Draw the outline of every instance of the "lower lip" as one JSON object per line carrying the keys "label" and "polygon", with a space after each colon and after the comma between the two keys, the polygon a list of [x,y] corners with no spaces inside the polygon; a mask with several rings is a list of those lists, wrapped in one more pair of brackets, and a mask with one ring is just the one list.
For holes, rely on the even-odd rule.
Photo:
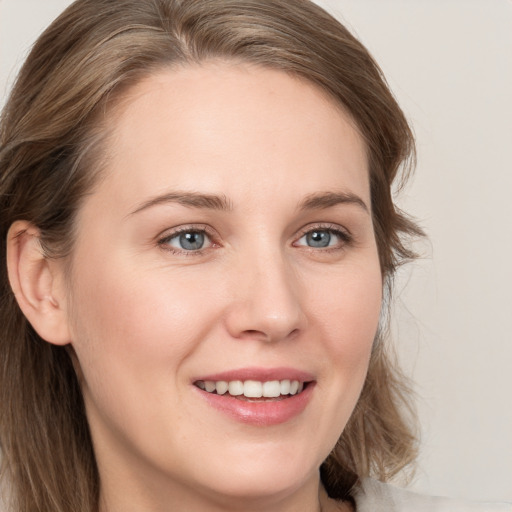
{"label": "lower lip", "polygon": [[302,413],[311,399],[314,387],[314,382],[310,382],[301,393],[278,400],[258,401],[247,401],[238,399],[228,394],[220,395],[204,391],[194,386],[197,391],[211,406],[238,421],[244,423],[261,426],[267,426],[276,425],[287,422]]}

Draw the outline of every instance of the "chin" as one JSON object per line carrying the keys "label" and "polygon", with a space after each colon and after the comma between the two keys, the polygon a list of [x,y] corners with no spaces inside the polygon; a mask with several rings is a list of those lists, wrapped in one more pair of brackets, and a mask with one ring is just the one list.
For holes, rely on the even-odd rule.
{"label": "chin", "polygon": [[268,450],[257,450],[249,457],[244,457],[234,460],[227,457],[223,458],[222,467],[211,467],[209,471],[203,466],[202,479],[204,485],[218,494],[234,500],[255,500],[276,499],[293,494],[299,489],[304,488],[308,482],[317,482],[320,462],[312,460],[308,461],[301,457],[297,457],[298,453],[293,454],[279,453],[278,449]]}
{"label": "chin", "polygon": [[285,468],[282,468],[278,461],[274,461],[274,467],[271,468],[267,467],[257,470],[250,468],[244,473],[231,473],[224,475],[214,481],[209,481],[207,486],[213,487],[216,494],[223,496],[230,501],[259,501],[274,500],[292,495],[305,486],[312,477],[316,481],[318,473],[318,468],[309,473],[301,472],[292,473]]}

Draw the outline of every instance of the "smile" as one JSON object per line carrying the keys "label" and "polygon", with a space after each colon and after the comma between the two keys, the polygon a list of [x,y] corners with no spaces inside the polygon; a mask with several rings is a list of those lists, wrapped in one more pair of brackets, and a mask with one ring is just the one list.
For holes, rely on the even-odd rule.
{"label": "smile", "polygon": [[276,425],[288,422],[301,415],[313,398],[316,385],[316,379],[314,375],[308,372],[292,368],[258,368],[252,367],[232,370],[203,376],[195,379],[191,382],[199,397],[211,407],[226,417],[236,421],[259,427]]}
{"label": "smile", "polygon": [[243,381],[239,380],[227,381],[221,380],[217,381],[205,380],[199,380],[194,383],[197,387],[209,393],[220,395],[228,394],[233,397],[253,399],[264,398],[281,398],[296,395],[302,392],[306,383],[298,380],[283,379],[285,380],[273,380],[267,381],[247,380]]}

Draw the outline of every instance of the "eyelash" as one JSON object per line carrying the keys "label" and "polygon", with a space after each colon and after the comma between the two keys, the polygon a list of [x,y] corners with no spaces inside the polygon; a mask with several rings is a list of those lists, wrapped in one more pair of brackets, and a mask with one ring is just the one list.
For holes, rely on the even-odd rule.
{"label": "eyelash", "polygon": [[[344,247],[353,243],[353,236],[346,230],[342,229],[339,225],[327,224],[317,224],[319,225],[309,226],[303,229],[297,239],[297,241],[301,239],[305,236],[316,231],[327,232],[334,235],[340,239],[340,244],[323,248],[317,248],[309,246],[300,246],[312,251],[319,252],[332,252],[342,250]],[[294,242],[295,245],[298,242]]]}
{"label": "eyelash", "polygon": [[[206,251],[220,245],[215,242],[215,235],[209,227],[204,225],[182,226],[158,239],[157,243],[162,249],[174,254],[189,256],[198,256],[203,255]],[[353,241],[353,237],[348,231],[341,229],[338,225],[326,224],[319,224],[303,229],[300,233],[293,245],[297,247],[297,242],[310,233],[317,231],[324,231],[336,236],[341,240],[341,244],[330,246],[323,248],[317,248],[305,245],[298,245],[299,246],[316,252],[320,251],[325,252],[329,252],[342,250],[346,245],[350,245]],[[177,249],[169,245],[169,241],[185,233],[195,233],[204,234],[210,241],[211,245],[201,249],[193,250]]]}
{"label": "eyelash", "polygon": [[[214,242],[215,236],[210,227],[203,225],[196,225],[192,226],[183,226],[172,231],[172,232],[165,234],[162,238],[158,239],[158,244],[162,249],[174,254],[189,256],[196,256],[201,255],[213,246],[214,247],[219,245]],[[203,249],[193,250],[177,249],[169,245],[169,241],[185,233],[197,233],[204,234],[210,241],[212,245]]]}

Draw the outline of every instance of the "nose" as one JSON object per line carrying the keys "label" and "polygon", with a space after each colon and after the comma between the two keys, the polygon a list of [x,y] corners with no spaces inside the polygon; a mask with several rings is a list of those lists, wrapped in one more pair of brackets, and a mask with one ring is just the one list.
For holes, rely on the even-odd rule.
{"label": "nose", "polygon": [[259,340],[267,342],[273,342],[293,338],[306,326],[306,317],[303,306],[303,302],[305,298],[297,272],[281,253],[277,251],[270,255],[254,254],[241,258],[231,282],[231,302],[225,317],[227,329],[233,338]]}

